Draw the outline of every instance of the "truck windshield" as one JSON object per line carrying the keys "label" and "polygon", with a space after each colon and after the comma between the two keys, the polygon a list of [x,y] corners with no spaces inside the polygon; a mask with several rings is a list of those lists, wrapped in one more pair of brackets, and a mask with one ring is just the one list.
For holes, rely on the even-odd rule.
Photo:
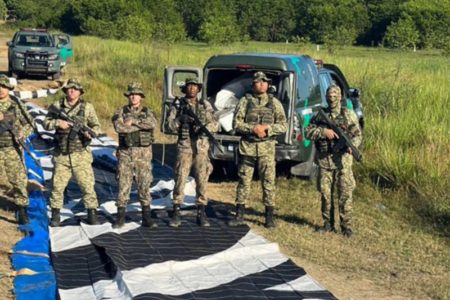
{"label": "truck windshield", "polygon": [[49,38],[49,37],[45,35],[26,34],[22,34],[18,36],[16,45],[21,46],[25,46],[44,47],[52,47],[52,42]]}

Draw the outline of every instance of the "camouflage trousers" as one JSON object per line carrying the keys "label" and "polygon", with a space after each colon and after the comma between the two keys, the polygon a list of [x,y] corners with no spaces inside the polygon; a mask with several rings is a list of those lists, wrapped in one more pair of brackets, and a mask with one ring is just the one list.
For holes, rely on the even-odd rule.
{"label": "camouflage trousers", "polygon": [[328,223],[334,227],[334,189],[337,188],[337,192],[339,212],[340,224],[341,228],[351,228],[352,210],[352,194],[356,185],[352,170],[351,162],[342,164],[342,166],[336,169],[329,169],[321,167],[319,170],[318,185],[318,189],[321,194],[321,207],[322,217],[325,224]]}
{"label": "camouflage trousers", "polygon": [[80,152],[75,152],[68,155],[58,155],[53,158],[54,167],[53,180],[53,187],[50,199],[50,204],[51,208],[61,209],[63,206],[64,191],[73,175],[81,190],[84,204],[87,209],[94,209],[98,207],[97,197],[94,189],[95,179],[92,166],[93,158],[91,152],[87,149]]}
{"label": "camouflage trousers", "polygon": [[236,204],[245,204],[248,199],[251,192],[251,186],[254,170],[256,168],[257,168],[263,191],[263,202],[265,206],[275,206],[275,176],[276,178],[275,160],[274,156],[260,156],[258,157],[241,155],[239,159],[238,175],[239,179],[236,195]]}
{"label": "camouflage trousers", "polygon": [[19,206],[29,206],[29,201],[27,187],[27,182],[28,182],[26,170],[22,160],[22,158],[14,147],[5,147],[0,149],[0,189],[2,190],[2,194],[8,195],[14,199],[14,203]]}
{"label": "camouflage trousers", "polygon": [[208,180],[213,168],[208,155],[208,149],[201,149],[204,150],[193,153],[178,151],[176,164],[175,167],[175,185],[173,193],[173,204],[179,204],[183,203],[184,195],[184,190],[187,178],[192,167],[196,185],[196,194],[197,196],[196,205],[207,205],[208,201],[206,194],[206,189]]}
{"label": "camouflage trousers", "polygon": [[117,151],[118,165],[117,174],[117,178],[119,186],[119,191],[118,198],[116,203],[117,207],[126,207],[126,206],[130,199],[130,193],[134,177],[136,181],[138,189],[138,198],[142,206],[149,206],[151,203],[150,187],[153,179],[151,162],[152,158],[152,149],[149,147],[133,147],[126,149],[121,149]]}

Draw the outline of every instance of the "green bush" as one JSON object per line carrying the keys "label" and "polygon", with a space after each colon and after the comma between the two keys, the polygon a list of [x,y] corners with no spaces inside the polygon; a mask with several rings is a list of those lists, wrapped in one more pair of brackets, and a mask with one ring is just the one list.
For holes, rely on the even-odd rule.
{"label": "green bush", "polygon": [[420,36],[414,22],[411,17],[406,15],[397,21],[392,23],[388,26],[384,40],[386,46],[393,48],[405,49],[410,48],[415,48],[419,40]]}

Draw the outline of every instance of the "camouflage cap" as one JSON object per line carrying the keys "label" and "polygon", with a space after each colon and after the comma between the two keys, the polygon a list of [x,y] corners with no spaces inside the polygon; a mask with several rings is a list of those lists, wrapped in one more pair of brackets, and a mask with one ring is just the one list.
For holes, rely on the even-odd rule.
{"label": "camouflage cap", "polygon": [[0,86],[3,87],[8,88],[6,89],[12,90],[14,89],[14,85],[11,84],[9,79],[10,78],[3,74],[1,74],[0,77]]}
{"label": "camouflage cap", "polygon": [[332,92],[338,92],[336,93],[341,94],[341,89],[338,85],[334,84],[332,84],[327,88],[326,93],[327,95]]}
{"label": "camouflage cap", "polygon": [[74,78],[70,78],[67,82],[65,86],[62,87],[63,92],[66,93],[66,92],[69,88],[73,88],[80,91],[82,95],[83,93],[84,95],[84,89],[82,85],[81,84],[78,79]]}
{"label": "camouflage cap", "polygon": [[185,81],[184,85],[180,88],[182,92],[182,93],[186,93],[186,88],[189,84],[193,84],[198,86],[198,87],[200,91],[203,85],[202,83],[199,83],[197,78],[186,78]]}
{"label": "camouflage cap", "polygon": [[263,81],[271,83],[272,80],[271,79],[267,77],[265,73],[261,71],[257,71],[259,72],[254,73],[253,78],[253,82]]}
{"label": "camouflage cap", "polygon": [[145,98],[145,95],[142,88],[141,84],[138,82],[130,82],[132,83],[128,84],[127,90],[124,94],[124,96],[128,97],[129,96],[135,94],[141,95],[142,98]]}

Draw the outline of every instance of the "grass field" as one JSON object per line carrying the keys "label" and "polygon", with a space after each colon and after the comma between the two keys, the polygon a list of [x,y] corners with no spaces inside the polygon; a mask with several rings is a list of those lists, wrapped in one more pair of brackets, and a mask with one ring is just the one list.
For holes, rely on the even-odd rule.
{"label": "grass field", "polygon": [[355,226],[357,233],[350,241],[334,234],[319,235],[313,231],[321,224],[319,199],[313,183],[297,179],[278,178],[278,213],[280,226],[272,233],[258,227],[263,209],[259,184],[255,182],[252,206],[255,210],[253,227],[280,244],[284,251],[303,262],[307,261],[355,279],[365,278],[395,294],[413,298],[449,299],[450,249],[449,245],[450,197],[450,127],[449,88],[450,59],[441,56],[436,52],[399,52],[386,49],[354,48],[339,49],[331,54],[323,49],[318,52],[314,45],[300,46],[293,44],[252,43],[213,47],[197,43],[185,43],[180,45],[142,44],[104,40],[92,37],[75,38],[75,59],[66,72],[82,78],[87,88],[86,97],[94,102],[105,127],[110,127],[109,119],[115,108],[126,103],[122,94],[128,82],[134,80],[143,81],[147,95],[147,103],[160,115],[163,71],[166,65],[202,66],[211,55],[247,51],[293,53],[306,54],[340,66],[352,86],[362,89],[367,125],[364,134],[363,150],[365,162],[354,167],[359,187],[355,192]]}
{"label": "grass field", "polygon": [[[254,43],[212,47],[197,43],[185,43],[180,45],[140,44],[99,39],[94,37],[75,37],[75,58],[67,68],[65,77],[77,76],[81,79],[86,89],[86,98],[94,103],[105,131],[111,127],[110,118],[116,108],[127,102],[123,95],[128,81],[142,81],[147,95],[146,101],[160,117],[163,70],[166,65],[181,65],[202,66],[211,55],[247,51],[293,53],[306,54],[338,65],[346,75],[351,85],[361,89],[366,117],[363,146],[364,162],[354,167],[358,185],[354,198],[354,222],[356,233],[350,240],[336,234],[318,234],[314,230],[321,225],[319,197],[314,183],[295,178],[278,178],[277,204],[278,227],[271,232],[261,227],[263,207],[260,201],[262,188],[254,181],[249,217],[251,226],[269,239],[279,243],[283,251],[301,265],[311,267],[307,270],[340,298],[347,299],[358,289],[369,285],[373,288],[353,299],[450,299],[450,248],[449,237],[450,215],[450,127],[449,88],[450,59],[442,57],[436,52],[398,52],[385,49],[355,48],[338,49],[331,54],[325,49],[318,51],[314,45]],[[224,183],[228,191],[234,183]]]}

